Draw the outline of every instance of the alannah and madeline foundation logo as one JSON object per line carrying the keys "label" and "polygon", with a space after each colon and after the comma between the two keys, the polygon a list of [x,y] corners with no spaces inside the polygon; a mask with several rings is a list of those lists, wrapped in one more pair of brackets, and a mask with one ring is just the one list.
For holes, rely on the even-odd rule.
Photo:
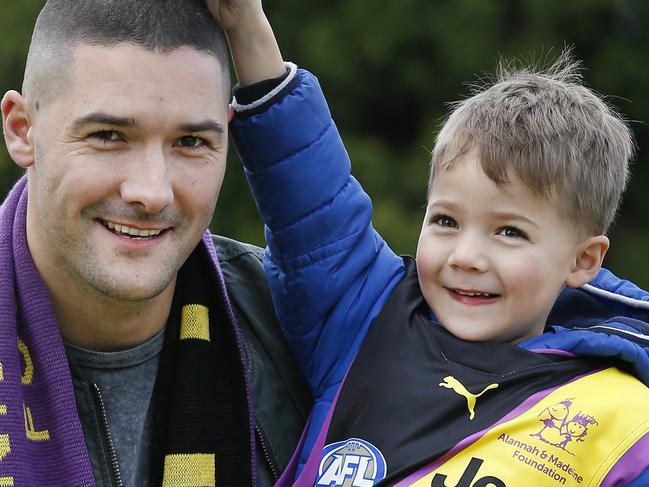
{"label": "alannah and madeline foundation logo", "polygon": [[529,435],[540,439],[544,442],[562,449],[572,455],[575,455],[568,448],[573,445],[580,442],[584,442],[590,427],[598,424],[597,420],[592,416],[585,414],[580,411],[573,415],[571,412],[573,398],[569,398],[555,404],[544,409],[538,415],[542,424],[541,429],[537,432]]}

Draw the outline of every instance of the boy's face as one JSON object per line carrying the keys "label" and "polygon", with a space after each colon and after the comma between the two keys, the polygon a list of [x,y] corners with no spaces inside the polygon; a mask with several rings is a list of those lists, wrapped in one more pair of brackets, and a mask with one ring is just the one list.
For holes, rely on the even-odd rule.
{"label": "boy's face", "polygon": [[417,265],[419,281],[424,297],[441,325],[456,336],[469,341],[490,341],[517,342],[542,333],[546,319],[556,298],[574,269],[584,240],[581,232],[571,230],[559,214],[554,202],[535,194],[517,177],[510,175],[510,183],[499,188],[482,170],[475,152],[464,154],[450,169],[441,169],[435,176],[417,248]]}

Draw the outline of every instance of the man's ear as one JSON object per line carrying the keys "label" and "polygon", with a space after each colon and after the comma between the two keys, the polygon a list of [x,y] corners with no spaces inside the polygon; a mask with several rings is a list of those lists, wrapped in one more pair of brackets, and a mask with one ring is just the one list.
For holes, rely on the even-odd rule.
{"label": "man's ear", "polygon": [[588,238],[579,246],[574,265],[566,280],[566,284],[571,287],[575,288],[579,287],[595,278],[601,268],[604,257],[610,245],[609,239],[604,235],[596,235]]}
{"label": "man's ear", "polygon": [[34,162],[34,148],[31,142],[30,137],[31,122],[28,111],[28,102],[21,94],[16,91],[12,90],[6,93],[1,101],[0,106],[2,112],[4,137],[7,149],[11,157],[17,165],[26,168],[30,167]]}

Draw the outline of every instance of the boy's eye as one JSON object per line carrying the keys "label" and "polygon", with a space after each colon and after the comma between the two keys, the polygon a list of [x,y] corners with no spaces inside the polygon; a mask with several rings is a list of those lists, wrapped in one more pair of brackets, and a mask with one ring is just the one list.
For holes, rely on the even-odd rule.
{"label": "boy's eye", "polygon": [[502,228],[498,232],[498,234],[508,238],[512,238],[523,239],[527,240],[528,236],[522,231],[515,227],[507,226]]}
{"label": "boy's eye", "polygon": [[434,217],[431,219],[432,223],[443,227],[452,228],[457,228],[458,226],[456,221],[452,218],[446,215],[438,215]]}
{"label": "boy's eye", "polygon": [[183,136],[178,139],[176,145],[184,148],[195,149],[199,149],[208,146],[206,142],[203,138],[196,136],[186,135],[188,136]]}
{"label": "boy's eye", "polygon": [[113,142],[118,142],[124,140],[121,135],[117,132],[113,130],[103,130],[92,133],[87,137],[98,140],[104,143]]}

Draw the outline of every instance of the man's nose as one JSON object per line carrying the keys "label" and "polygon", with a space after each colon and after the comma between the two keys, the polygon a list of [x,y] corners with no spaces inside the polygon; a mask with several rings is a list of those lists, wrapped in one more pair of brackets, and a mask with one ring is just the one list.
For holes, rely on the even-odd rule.
{"label": "man's nose", "polygon": [[123,181],[121,187],[121,198],[128,203],[138,205],[148,213],[157,213],[173,202],[174,198],[173,186],[168,165],[163,147],[144,147],[140,157],[130,165],[127,174],[123,174]]}
{"label": "man's nose", "polygon": [[485,242],[477,236],[467,232],[467,233],[459,235],[456,239],[455,244],[448,257],[448,265],[454,268],[467,271],[478,272],[485,272],[488,268],[488,259],[485,250]]}

